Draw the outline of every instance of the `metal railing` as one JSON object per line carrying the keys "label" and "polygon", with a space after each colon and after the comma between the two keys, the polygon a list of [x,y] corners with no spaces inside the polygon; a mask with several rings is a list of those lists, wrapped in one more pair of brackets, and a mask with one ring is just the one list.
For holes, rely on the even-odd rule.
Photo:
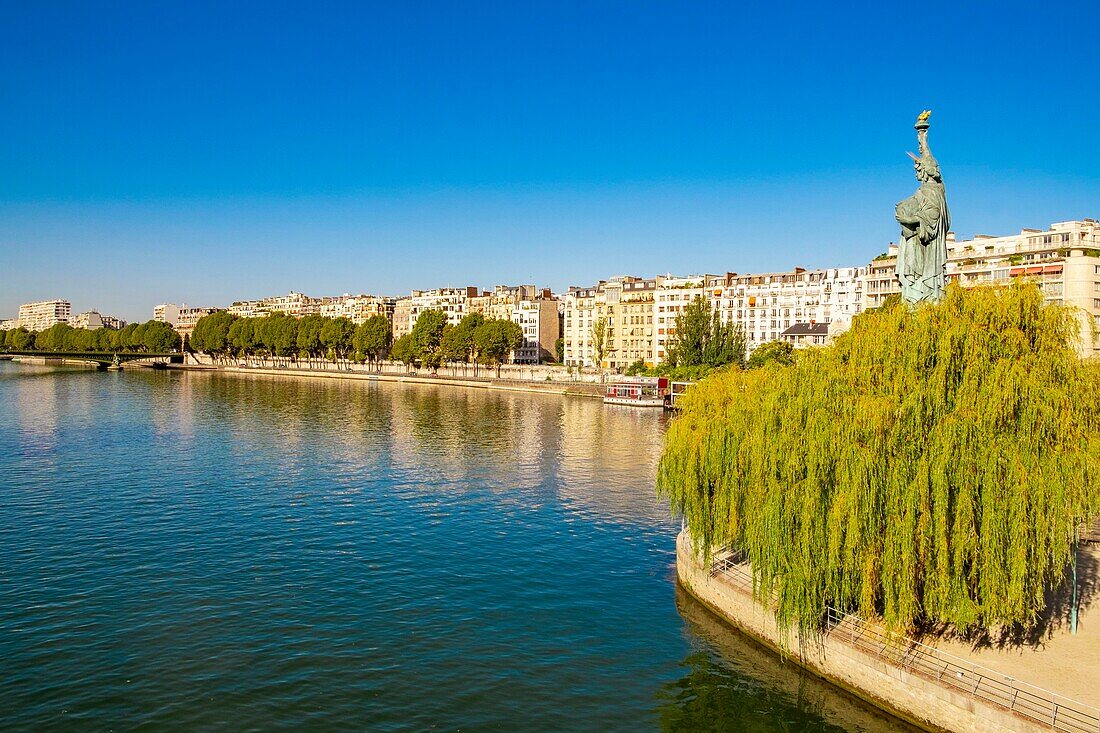
{"label": "metal railing", "polygon": [[[828,637],[879,660],[938,684],[952,692],[961,693],[1016,715],[1053,731],[1068,733],[1100,733],[1100,709],[1016,679],[1003,673],[974,663],[902,635],[887,633],[883,628],[856,616],[827,607],[823,631]],[[715,554],[709,574],[721,579],[737,589],[752,596],[754,590],[751,571],[742,554],[726,550]]]}

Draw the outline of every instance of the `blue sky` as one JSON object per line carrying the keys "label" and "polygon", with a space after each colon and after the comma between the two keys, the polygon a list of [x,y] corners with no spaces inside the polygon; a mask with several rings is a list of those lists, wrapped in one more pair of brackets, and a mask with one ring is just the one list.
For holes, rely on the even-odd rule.
{"label": "blue sky", "polygon": [[916,186],[905,151],[915,149],[913,118],[925,106],[933,109],[931,143],[944,171],[954,226],[960,235],[1001,233],[1100,213],[1100,59],[1093,36],[1100,14],[1093,3],[883,3],[851,4],[578,2],[34,3],[0,1],[0,317],[13,316],[20,301],[50,297],[144,321],[158,301],[216,304],[290,291],[403,293],[414,287],[531,282],[560,289],[618,274],[737,272],[864,263],[897,237],[891,207]]}

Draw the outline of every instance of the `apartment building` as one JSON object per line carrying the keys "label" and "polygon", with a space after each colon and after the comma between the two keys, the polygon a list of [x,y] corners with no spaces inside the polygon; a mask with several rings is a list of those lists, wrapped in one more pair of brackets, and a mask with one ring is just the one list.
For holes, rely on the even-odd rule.
{"label": "apartment building", "polygon": [[468,312],[468,300],[479,296],[479,289],[473,286],[458,288],[442,288],[430,290],[414,290],[408,298],[401,298],[395,304],[393,320],[393,335],[395,340],[412,331],[413,326],[421,313],[427,310],[441,310],[446,314],[448,324],[457,325]]}
{"label": "apartment building", "polygon": [[[967,240],[958,240],[953,232],[947,235],[947,280],[968,287],[986,284],[1005,284],[1018,277],[1037,283],[1043,291],[1047,301],[1075,307],[1081,324],[1080,351],[1085,356],[1100,355],[1100,267],[1100,223],[1095,218],[1052,223],[1048,229],[1025,228],[1018,234],[999,236],[978,234]],[[894,273],[898,251],[896,244],[891,244],[888,251],[871,262],[866,288],[866,308],[881,305],[887,297],[900,292]]]}
{"label": "apartment building", "polygon": [[655,326],[652,358],[645,360],[654,365],[665,361],[669,345],[675,337],[677,318],[687,305],[700,296],[707,298],[712,309],[720,307],[722,293],[732,274],[724,276],[706,274],[681,277],[676,277],[669,275],[657,278],[657,287],[655,295]]}
{"label": "apartment building", "polygon": [[43,331],[58,323],[68,323],[72,316],[71,302],[60,299],[54,299],[23,304],[19,307],[17,319],[21,327],[37,332]]}
{"label": "apartment building", "polygon": [[546,290],[542,293],[547,297],[520,300],[509,315],[509,319],[521,327],[524,337],[524,344],[513,352],[511,359],[513,363],[522,363],[537,364],[547,360],[556,358],[556,343],[560,333],[559,301]]}
{"label": "apartment building", "polygon": [[115,330],[120,330],[126,327],[127,323],[125,320],[109,315],[101,315],[101,318],[103,327]]}
{"label": "apartment building", "polygon": [[165,303],[154,306],[153,313],[153,320],[167,323],[173,327],[177,325],[179,314],[179,306],[169,303]]}
{"label": "apartment building", "polygon": [[188,337],[191,333],[199,320],[206,315],[216,312],[221,309],[210,307],[189,307],[185,304],[180,307],[175,330],[183,337]]}
{"label": "apartment building", "polygon": [[467,311],[471,313],[479,313],[487,320],[510,320],[517,305],[522,301],[532,301],[543,295],[549,296],[548,289],[539,294],[534,285],[527,285],[509,286],[497,285],[492,292],[484,291],[480,294],[468,299]]}
{"label": "apartment building", "polygon": [[226,309],[230,314],[238,318],[250,318],[257,317],[264,314],[263,309],[263,300],[244,300],[234,302]]}
{"label": "apartment building", "polygon": [[836,322],[849,322],[865,308],[864,293],[869,270],[865,266],[809,270],[798,268],[784,272],[738,275],[730,272],[723,287],[719,306],[725,320],[739,323],[745,332],[748,354],[763,343],[782,339],[783,332],[798,324],[822,324],[828,326]]}
{"label": "apartment building", "polygon": [[20,327],[20,324],[18,318],[13,319],[0,319],[0,331],[14,330]]}
{"label": "apartment building", "polygon": [[625,368],[636,361],[653,362],[654,308],[657,278],[646,279],[632,276],[620,276],[601,282],[590,288],[571,287],[564,296],[564,321],[563,334],[565,363],[570,366],[593,367],[597,365],[596,330],[602,322],[604,330],[605,345],[601,368],[610,369]]}
{"label": "apartment building", "polygon": [[338,297],[326,298],[319,308],[320,315],[324,317],[338,318],[342,317],[347,318],[357,325],[364,323],[370,318],[379,315],[384,316],[389,319],[393,319],[396,299],[376,296],[344,294]]}
{"label": "apartment building", "polygon": [[74,328],[93,330],[104,327],[103,317],[96,311],[93,310],[78,314],[70,319],[70,325]]}

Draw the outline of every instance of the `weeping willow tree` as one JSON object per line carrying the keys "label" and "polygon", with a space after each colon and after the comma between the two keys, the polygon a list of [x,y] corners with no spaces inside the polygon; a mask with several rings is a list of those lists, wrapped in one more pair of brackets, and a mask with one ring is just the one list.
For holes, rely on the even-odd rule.
{"label": "weeping willow tree", "polygon": [[1076,527],[1100,512],[1100,369],[1076,355],[1078,323],[1071,309],[1045,304],[1038,288],[1019,284],[1004,288],[950,288],[941,304],[910,309],[898,302],[860,316],[834,346],[805,351],[794,365],[720,373],[685,394],[682,415],[671,424],[658,471],[657,490],[683,518],[696,547],[708,558],[715,548],[731,545],[745,552],[752,565],[757,598],[775,598],[780,625],[810,630],[821,622],[826,605],[881,619],[896,630],[938,622],[964,629],[1035,623],[1044,608],[1045,591],[1062,580],[1074,549]]}

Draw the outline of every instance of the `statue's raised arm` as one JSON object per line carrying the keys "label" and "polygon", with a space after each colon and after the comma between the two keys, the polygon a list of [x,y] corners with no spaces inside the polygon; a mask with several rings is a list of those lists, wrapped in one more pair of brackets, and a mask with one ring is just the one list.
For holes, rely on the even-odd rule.
{"label": "statue's raised arm", "polygon": [[931,110],[924,110],[918,117],[915,126],[917,133],[919,156],[912,155],[916,176],[921,185],[913,196],[896,205],[896,219],[901,225],[897,271],[903,300],[908,303],[937,302],[942,298],[945,290],[946,236],[950,223],[941,171],[928,145],[927,135]]}

